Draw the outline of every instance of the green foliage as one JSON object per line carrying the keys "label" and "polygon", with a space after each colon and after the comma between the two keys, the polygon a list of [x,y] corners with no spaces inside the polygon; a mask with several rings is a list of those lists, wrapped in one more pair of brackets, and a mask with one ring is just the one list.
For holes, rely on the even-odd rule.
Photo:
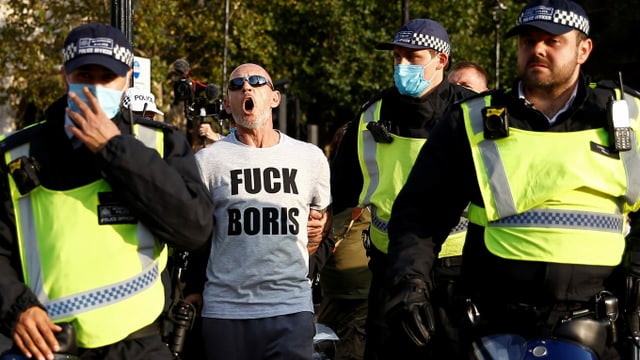
{"label": "green foliage", "polygon": [[[391,40],[402,23],[402,1],[340,0],[229,0],[228,31],[225,62],[225,0],[132,0],[133,16],[133,42],[136,55],[150,58],[152,66],[152,89],[162,110],[166,113],[165,121],[180,125],[180,111],[172,111],[174,74],[171,65],[179,57],[190,62],[192,78],[204,83],[214,83],[223,88],[232,69],[246,61],[263,65],[271,74],[279,89],[299,102],[303,124],[320,124],[322,142],[327,143],[336,128],[352,118],[362,103],[393,83],[392,59],[389,52],[374,50],[376,43]],[[0,34],[0,48],[4,57],[0,75],[5,80],[0,102],[9,103],[18,113],[21,127],[41,117],[44,109],[65,91],[59,74],[62,43],[69,30],[78,24],[89,21],[110,22],[111,0],[49,0],[45,2],[18,0],[4,0],[9,10]],[[448,30],[452,44],[451,63],[468,60],[481,64],[490,74],[492,87],[495,82],[496,26],[499,34],[500,56],[500,86],[510,86],[516,75],[515,40],[503,38],[524,5],[523,1],[505,0],[506,9],[494,20],[490,9],[497,2],[490,0],[457,0],[429,1],[403,0],[409,3],[409,18],[429,17],[438,21]],[[639,83],[637,65],[640,53],[637,47],[629,46],[627,36],[636,30],[638,0],[612,4],[590,0],[583,3],[591,17],[595,50],[586,68],[597,77],[610,77],[620,70],[627,72],[628,83]]]}
{"label": "green foliage", "polygon": [[[105,1],[72,2],[61,0],[52,0],[45,2],[17,0],[5,0],[8,12],[0,32],[0,49],[3,59],[0,69],[0,78],[9,79],[9,84],[5,81],[0,98],[1,103],[8,103],[18,112],[20,127],[40,118],[44,109],[56,98],[63,94],[63,90],[60,72],[62,43],[67,32],[75,26],[81,23],[80,14],[84,15],[86,20],[109,22],[109,3]],[[24,119],[27,115],[31,119]],[[69,11],[72,6],[73,12]]]}

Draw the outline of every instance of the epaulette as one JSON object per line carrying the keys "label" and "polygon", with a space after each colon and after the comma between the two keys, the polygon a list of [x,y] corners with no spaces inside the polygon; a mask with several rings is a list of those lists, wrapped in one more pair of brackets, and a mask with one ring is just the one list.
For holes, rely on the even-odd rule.
{"label": "epaulette", "polygon": [[[612,80],[603,80],[596,83],[590,83],[589,86],[593,89],[602,89],[611,90],[620,89],[620,84]],[[627,85],[623,85],[624,90],[625,94],[628,94],[638,98],[640,98],[640,91],[637,90]]]}
{"label": "epaulette", "polygon": [[0,143],[0,154],[4,154],[5,152],[15,148],[26,143],[30,141],[34,138],[39,136],[43,131],[45,127],[45,121],[36,123],[24,128],[11,133],[6,136]]}
{"label": "epaulette", "polygon": [[466,102],[475,99],[479,98],[483,98],[488,95],[489,95],[493,97],[497,95],[502,95],[508,91],[508,89],[493,89],[483,92],[474,94],[458,100],[454,101],[454,105]]}
{"label": "epaulette", "polygon": [[366,109],[372,104],[383,98],[385,95],[393,89],[393,87],[390,87],[378,93],[368,100],[363,104],[361,106],[359,110],[358,115],[364,111]]}

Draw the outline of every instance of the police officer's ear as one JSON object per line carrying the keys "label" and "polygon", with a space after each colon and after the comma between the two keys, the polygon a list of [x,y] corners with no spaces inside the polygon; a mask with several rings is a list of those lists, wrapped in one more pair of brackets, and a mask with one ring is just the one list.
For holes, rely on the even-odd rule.
{"label": "police officer's ear", "polygon": [[439,53],[436,55],[438,58],[438,65],[436,66],[436,70],[446,70],[447,66],[449,62],[449,56],[445,53]]}
{"label": "police officer's ear", "polygon": [[[592,40],[579,33],[578,33],[577,38],[578,44],[578,57],[577,62],[581,65],[585,63],[589,57],[591,52],[593,48]],[[577,30],[573,31],[578,32]]]}

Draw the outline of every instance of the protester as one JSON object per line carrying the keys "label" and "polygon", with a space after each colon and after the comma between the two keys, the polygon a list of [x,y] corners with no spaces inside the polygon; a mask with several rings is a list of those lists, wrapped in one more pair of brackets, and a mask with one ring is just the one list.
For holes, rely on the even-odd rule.
{"label": "protester", "polygon": [[[45,121],[15,133],[0,143],[5,163],[0,181],[3,209],[0,213],[0,332],[12,338],[16,350],[29,358],[52,359],[54,352],[73,353],[83,359],[172,359],[172,355],[161,339],[158,319],[165,305],[165,290],[160,278],[167,261],[167,244],[183,249],[194,249],[204,245],[212,231],[212,204],[199,177],[196,162],[187,141],[176,129],[163,123],[142,119],[134,124],[125,120],[120,110],[121,99],[131,80],[133,57],[132,46],[118,29],[97,22],[74,27],[64,41],[62,76],[66,94],[47,109]],[[65,326],[66,344],[54,337],[63,330],[63,322],[74,326],[75,338],[71,327]]]}
{"label": "protester", "polygon": [[[463,337],[463,347],[470,352],[472,339],[487,335],[515,334],[526,339],[544,336],[563,338],[592,350],[599,359],[620,359],[614,347],[615,324],[617,299],[624,299],[624,292],[612,293],[605,283],[621,260],[625,249],[625,215],[640,208],[640,191],[634,175],[640,165],[637,137],[639,100],[628,91],[622,96],[619,83],[614,86],[591,84],[581,70],[592,51],[593,43],[589,37],[590,23],[584,8],[569,0],[535,0],[526,5],[508,36],[517,36],[518,78],[509,89],[494,91],[458,104],[436,127],[429,141],[422,150],[405,185],[394,203],[389,228],[389,287],[391,291],[387,315],[390,326],[401,328],[406,337],[427,343],[433,334],[429,311],[432,267],[444,233],[455,224],[461,211],[469,204],[469,226],[464,248],[459,294],[466,305],[460,312],[471,321]],[[638,254],[629,261],[631,279],[639,279]],[[626,250],[635,255],[638,244],[630,244]],[[638,304],[637,289],[630,300]],[[483,342],[476,351],[482,353]]]}
{"label": "protester", "polygon": [[329,172],[328,162],[322,151],[314,145],[296,140],[273,128],[272,109],[280,104],[280,92],[274,89],[270,75],[259,65],[249,63],[238,66],[231,74],[224,106],[226,111],[232,115],[236,125],[236,131],[196,154],[202,178],[215,204],[214,215],[216,225],[206,272],[207,278],[204,289],[202,317],[203,334],[207,359],[257,359],[267,357],[289,359],[311,359],[315,331],[310,281],[307,276],[309,258],[307,224],[311,208],[321,215],[330,203]]}

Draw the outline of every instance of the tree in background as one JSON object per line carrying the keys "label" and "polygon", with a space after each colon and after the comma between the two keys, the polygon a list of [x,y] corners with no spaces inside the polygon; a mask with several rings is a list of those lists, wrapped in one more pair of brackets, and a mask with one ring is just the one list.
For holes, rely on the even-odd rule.
{"label": "tree in background", "polygon": [[[328,143],[335,129],[352,118],[362,103],[379,91],[393,84],[392,58],[388,52],[374,50],[375,43],[390,40],[401,25],[402,1],[334,0],[229,0],[229,32],[227,40],[227,75],[237,65],[246,62],[259,63],[269,70],[279,87],[300,108],[299,126],[316,123],[320,128],[320,143]],[[51,0],[44,2],[17,0],[5,0],[8,11],[0,33],[0,49],[3,55],[0,78],[4,79],[0,102],[10,104],[18,113],[18,128],[41,119],[43,110],[64,92],[59,77],[62,41],[70,29],[83,22],[94,21],[109,23],[111,1]],[[152,67],[152,89],[167,121],[184,128],[185,124],[181,111],[173,106],[173,82],[177,77],[171,66],[177,58],[189,61],[193,78],[204,83],[216,83],[222,90],[227,79],[223,79],[225,0],[170,0],[164,1],[132,0],[134,50],[136,55],[150,58]],[[639,49],[628,40],[637,34],[640,0],[605,3],[594,0],[581,2],[591,17],[595,51],[586,68],[594,79],[617,78],[617,71],[624,71],[626,85],[640,86]],[[452,44],[452,62],[469,60],[479,63],[488,71],[493,84],[495,26],[489,9],[496,1],[484,0],[415,1],[410,1],[410,18],[428,17],[441,22],[449,32]],[[515,76],[515,39],[504,39],[504,34],[513,24],[525,1],[504,0],[507,9],[500,17],[501,64],[500,79],[501,86],[510,86]]]}

